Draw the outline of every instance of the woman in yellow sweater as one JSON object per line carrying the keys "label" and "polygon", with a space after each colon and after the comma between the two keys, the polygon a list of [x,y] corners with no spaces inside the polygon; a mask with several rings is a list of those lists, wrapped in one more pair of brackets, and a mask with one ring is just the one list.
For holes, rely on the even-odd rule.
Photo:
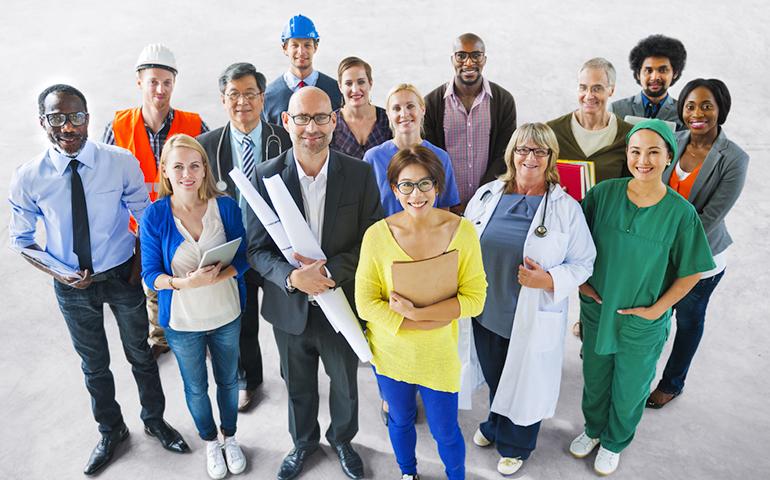
{"label": "woman in yellow sweater", "polygon": [[[355,297],[358,314],[368,322],[367,336],[373,353],[372,363],[383,396],[390,406],[388,428],[391,441],[404,480],[418,479],[415,456],[416,434],[414,423],[416,412],[415,393],[419,391],[425,407],[428,422],[449,480],[464,479],[465,443],[457,420],[460,361],[458,354],[458,317],[478,316],[483,308],[487,286],[478,238],[471,223],[449,212],[433,207],[435,198],[444,187],[445,177],[441,162],[431,150],[421,145],[399,151],[391,160],[387,173],[388,181],[404,210],[372,225],[364,235],[356,277]],[[452,250],[458,250],[457,295],[426,307],[415,307],[411,301],[393,292],[391,267],[394,262],[428,259]]]}

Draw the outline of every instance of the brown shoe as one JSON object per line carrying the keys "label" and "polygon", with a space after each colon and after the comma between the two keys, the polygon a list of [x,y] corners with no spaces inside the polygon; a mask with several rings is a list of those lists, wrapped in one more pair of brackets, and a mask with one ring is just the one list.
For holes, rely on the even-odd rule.
{"label": "brown shoe", "polygon": [[681,394],[681,392],[675,393],[668,393],[656,388],[649,396],[646,402],[646,408],[659,409]]}
{"label": "brown shoe", "polygon": [[253,389],[247,389],[239,390],[238,412],[246,412],[256,405],[257,401],[257,388]]}
{"label": "brown shoe", "polygon": [[154,359],[157,360],[161,355],[166,353],[170,351],[170,349],[168,346],[160,345],[155,344],[151,346],[151,352]]}

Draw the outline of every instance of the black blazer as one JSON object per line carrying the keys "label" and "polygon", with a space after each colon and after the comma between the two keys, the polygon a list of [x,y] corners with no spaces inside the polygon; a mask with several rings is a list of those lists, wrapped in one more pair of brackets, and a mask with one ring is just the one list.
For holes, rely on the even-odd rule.
{"label": "black blazer", "polygon": [[[227,185],[226,193],[233,198],[236,198],[236,187],[229,174],[235,164],[231,144],[230,123],[228,122],[224,127],[199,135],[197,139],[206,151],[209,158],[209,163],[213,172],[215,183],[221,179],[225,181]],[[262,121],[262,157],[264,161],[277,156],[290,148],[292,144],[289,136],[283,127]]]}
{"label": "black blazer", "polygon": [[[362,239],[365,232],[371,225],[383,217],[378,187],[371,166],[367,163],[336,151],[330,150],[321,248],[327,257],[326,265],[338,287],[342,288],[350,304],[354,308],[354,281]],[[286,277],[295,269],[284,257],[254,213],[249,209],[247,234],[249,241],[248,258],[251,265],[265,279],[262,316],[276,328],[287,333],[297,335],[305,330],[308,314],[308,296],[300,291],[289,293],[285,286]],[[257,191],[272,208],[272,203],[264,185],[264,178],[280,174],[296,205],[304,217],[304,210],[300,183],[292,148],[279,156],[257,166]]]}

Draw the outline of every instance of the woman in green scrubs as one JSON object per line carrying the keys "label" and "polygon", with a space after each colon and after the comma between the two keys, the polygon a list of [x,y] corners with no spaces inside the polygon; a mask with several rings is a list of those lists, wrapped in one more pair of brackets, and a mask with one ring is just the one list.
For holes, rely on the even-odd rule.
{"label": "woman in green scrubs", "polygon": [[640,122],[626,135],[628,167],[634,177],[606,180],[590,190],[583,202],[583,209],[597,249],[593,275],[580,288],[581,311],[580,316],[583,327],[583,363],[584,385],[582,407],[585,419],[585,431],[571,443],[570,452],[579,459],[587,456],[597,445],[601,445],[593,466],[598,474],[607,475],[614,472],[619,462],[619,454],[632,440],[643,411],[658,360],[670,329],[671,308],[700,280],[700,273],[714,268],[711,252],[700,220],[694,207],[661,180],[666,167],[676,155],[677,145],[675,135],[663,121],[653,119]]}

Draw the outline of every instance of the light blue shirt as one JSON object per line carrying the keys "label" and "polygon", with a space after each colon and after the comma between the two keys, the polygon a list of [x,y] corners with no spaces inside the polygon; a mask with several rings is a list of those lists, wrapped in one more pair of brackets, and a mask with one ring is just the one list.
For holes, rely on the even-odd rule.
{"label": "light blue shirt", "polygon": [[[243,166],[243,141],[247,134],[241,132],[230,123],[231,152],[237,152],[237,155],[233,155],[234,165],[242,170]],[[263,160],[262,145],[262,121],[247,135],[252,139],[254,146],[253,150],[255,166],[260,164]],[[253,182],[253,178],[249,179]]]}
{"label": "light blue shirt", "polygon": [[[83,164],[78,169],[84,188],[88,213],[91,249],[95,273],[106,271],[127,261],[134,254],[135,236],[128,230],[129,210],[139,222],[145,210],[150,204],[148,193],[138,161],[129,151],[121,148],[88,141],[76,158]],[[52,146],[38,158],[22,165],[15,172],[10,185],[9,201],[11,206],[11,219],[9,227],[11,246],[17,249],[25,248],[35,243],[36,221],[42,219],[45,229],[45,251],[74,270],[79,269],[79,261],[73,250],[71,199],[71,170],[69,166],[71,158],[58,152]]]}
{"label": "light blue shirt", "polygon": [[298,89],[298,84],[301,80],[304,81],[305,85],[316,86],[317,81],[319,77],[319,72],[314,70],[309,76],[303,79],[298,78],[289,71],[284,73],[283,78],[287,86],[292,92],[296,92]]}

